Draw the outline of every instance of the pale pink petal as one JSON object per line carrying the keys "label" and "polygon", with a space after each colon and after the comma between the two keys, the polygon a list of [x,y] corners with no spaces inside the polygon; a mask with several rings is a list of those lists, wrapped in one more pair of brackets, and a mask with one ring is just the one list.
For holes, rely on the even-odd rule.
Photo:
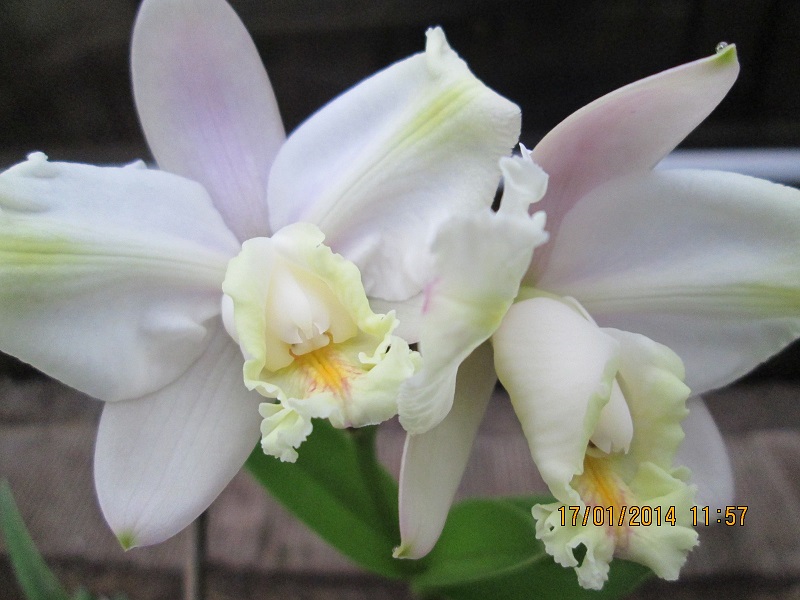
{"label": "pale pink petal", "polygon": [[484,344],[476,349],[463,363],[458,372],[454,403],[451,411],[437,427],[423,434],[407,436],[400,476],[400,493],[399,498],[401,545],[394,551],[397,558],[420,558],[431,550],[439,537],[468,460],[473,442],[496,382],[490,344]]}
{"label": "pale pink petal", "polygon": [[178,533],[206,509],[238,471],[259,439],[260,417],[258,413],[259,395],[245,389],[242,379],[242,360],[240,351],[219,324],[206,351],[182,377],[154,394],[130,401],[106,404],[100,422],[95,451],[95,481],[100,505],[106,519],[123,546],[127,548],[158,543]]}
{"label": "pale pink petal", "polygon": [[266,194],[268,175],[273,160],[285,136],[272,88],[253,42],[231,7],[223,0],[144,0],[133,32],[132,53],[133,90],[141,122],[153,155],[161,168],[197,181],[206,187],[230,228],[242,240],[269,233]]}
{"label": "pale pink petal", "polygon": [[[608,180],[634,172],[651,169],[700,123],[720,102],[734,83],[739,71],[735,48],[729,46],[715,55],[664,71],[611,92],[574,113],[549,132],[532,151],[532,157],[550,176],[548,191],[536,209],[546,211],[551,239],[556,239],[564,215],[586,192]],[[535,256],[531,275],[541,273],[549,255],[549,245],[545,245]]]}

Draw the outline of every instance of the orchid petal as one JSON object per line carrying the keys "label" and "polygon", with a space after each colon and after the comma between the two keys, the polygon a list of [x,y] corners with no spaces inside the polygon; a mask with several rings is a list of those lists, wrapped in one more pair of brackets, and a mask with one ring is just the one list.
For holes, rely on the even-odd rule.
{"label": "orchid petal", "polygon": [[553,244],[550,265],[536,284],[551,292],[577,297],[600,325],[635,331],[672,348],[686,362],[687,383],[695,394],[724,384],[745,373],[800,336],[800,191],[738,174],[709,171],[676,170],[651,172],[616,180],[594,190],[572,209]]}
{"label": "orchid petal", "polygon": [[633,421],[624,395],[617,381],[613,381],[609,402],[603,407],[593,433],[590,439],[593,444],[604,452],[609,453],[620,451],[628,451],[633,434]]}
{"label": "orchid petal", "polygon": [[467,464],[472,444],[494,388],[496,379],[492,362],[492,350],[488,343],[476,349],[463,363],[458,371],[453,408],[439,425],[426,433],[407,436],[401,465],[399,502],[401,543],[394,553],[396,558],[421,558],[431,550],[441,534],[449,510]]}
{"label": "orchid petal", "polygon": [[450,49],[440,29],[429,30],[426,52],[388,67],[327,105],[292,134],[278,154],[271,173],[268,194],[271,227],[275,231],[294,221],[312,222],[325,232],[328,245],[359,266],[368,296],[401,301],[419,293],[427,280],[425,253],[436,229],[455,212],[469,212],[490,206],[499,180],[498,158],[509,154],[519,135],[520,115],[518,107],[490,90],[472,75],[463,61]]}
{"label": "orchid petal", "polygon": [[629,409],[634,428],[634,434],[627,456],[637,463],[649,462],[668,470],[672,468],[675,455],[685,437],[681,425],[688,413],[685,402],[691,392],[683,382],[685,371],[681,359],[669,348],[642,335],[604,327],[603,332],[618,341],[620,350],[620,368],[618,379]]}
{"label": "orchid petal", "polygon": [[[616,90],[575,112],[546,135],[533,150],[533,158],[550,176],[550,187],[540,206],[547,213],[550,233],[557,238],[563,217],[580,198],[592,188],[616,177],[652,168],[709,115],[731,88],[738,74],[739,68],[734,45],[729,45],[715,55],[664,71]],[[534,272],[542,273],[549,251],[547,246],[534,259]]]}
{"label": "orchid petal", "polygon": [[156,393],[131,401],[106,404],[100,421],[95,451],[95,480],[99,502],[105,518],[125,549],[158,543],[179,532],[205,510],[239,470],[259,438],[258,395],[247,391],[242,384],[241,356],[238,348],[219,324],[206,351],[182,377]]}
{"label": "orchid petal", "polygon": [[473,214],[456,216],[442,226],[432,246],[434,281],[427,289],[422,321],[422,331],[419,346],[423,359],[423,369],[402,385],[398,401],[399,421],[409,433],[420,434],[437,425],[445,417],[452,404],[457,371],[462,361],[495,331],[519,290],[519,282],[530,261],[534,248],[548,240],[544,229],[544,214],[528,215],[529,206],[543,195],[546,189],[547,175],[528,158],[504,158],[500,164],[505,177],[505,189],[500,208],[496,213],[487,208]]}
{"label": "orchid petal", "polygon": [[238,249],[238,244],[200,185],[170,174],[133,165],[122,168],[104,168],[85,165],[48,162],[44,154],[34,154],[27,160],[0,175],[0,347],[69,385],[103,400],[128,400],[154,391],[181,375],[207,346],[209,321],[219,313],[220,287],[228,260]]}
{"label": "orchid petal", "polygon": [[510,308],[493,338],[495,365],[499,378],[509,393],[513,407],[520,421],[534,460],[545,482],[559,501],[577,504],[580,497],[568,486],[573,476],[581,470],[586,449],[602,410],[609,400],[614,379],[619,367],[619,343],[567,304],[548,298],[538,297],[517,302]]}
{"label": "orchid petal", "polygon": [[134,28],[131,58],[134,96],[142,125],[152,152],[160,168],[199,182],[205,186],[231,229],[242,240],[269,233],[266,194],[269,169],[285,135],[272,89],[254,44],[233,9],[223,0],[144,0]]}
{"label": "orchid petal", "polygon": [[696,502],[700,506],[709,506],[713,515],[715,509],[733,505],[734,501],[734,480],[731,462],[724,440],[709,411],[701,398],[693,398],[688,402],[689,414],[682,424],[686,438],[678,449],[676,462],[687,467],[692,472],[689,481],[694,483],[698,488]]}

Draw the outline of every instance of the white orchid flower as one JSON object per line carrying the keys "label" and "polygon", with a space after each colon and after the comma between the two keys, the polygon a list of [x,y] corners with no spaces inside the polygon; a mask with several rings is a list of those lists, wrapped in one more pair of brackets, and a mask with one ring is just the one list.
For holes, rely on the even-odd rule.
{"label": "white orchid flower", "polygon": [[449,47],[440,28],[429,31],[426,50],[379,72],[325,107],[286,139],[269,80],[243,24],[224,0],[144,0],[137,18],[132,41],[133,88],[140,119],[159,171],[139,164],[118,168],[51,162],[40,152],[0,175],[0,347],[61,381],[106,402],[99,426],[95,455],[95,481],[102,512],[124,547],[157,543],[180,531],[208,506],[240,468],[261,434],[264,451],[292,461],[315,416],[329,419],[337,427],[375,423],[396,414],[397,386],[418,367],[418,357],[397,334],[394,313],[374,314],[369,302],[412,306],[431,277],[430,245],[440,227],[457,215],[482,214],[492,202],[500,177],[499,161],[516,144],[520,125],[519,109],[484,86]]}
{"label": "white orchid flower", "polygon": [[[534,149],[531,158],[549,174],[548,191],[537,206],[547,213],[550,241],[536,251],[518,297],[489,343],[479,347],[460,368],[452,411],[433,429],[412,430],[407,439],[401,473],[399,556],[422,557],[434,546],[442,528],[497,375],[508,390],[538,468],[557,503],[533,508],[538,536],[560,564],[576,567],[580,584],[589,588],[602,588],[613,555],[644,563],[662,577],[674,580],[697,536],[687,525],[694,492],[682,463],[694,469],[700,504],[723,505],[732,501],[732,474],[720,434],[699,398],[690,401],[685,451],[679,451],[686,397],[726,384],[752,368],[800,336],[800,191],[733,173],[692,170],[652,170],[657,163],[712,111],[730,89],[739,71],[734,46],[727,46],[711,57],[674,68],[617,90],[579,110],[550,132]],[[629,509],[644,506],[659,510],[661,526],[635,526]],[[610,511],[598,516],[599,526],[583,521],[587,506]],[[587,550],[580,564],[573,551],[581,544]],[[573,523],[570,505],[580,509],[578,522]],[[404,384],[404,390],[419,380],[425,370]],[[620,520],[622,506],[630,512]]]}

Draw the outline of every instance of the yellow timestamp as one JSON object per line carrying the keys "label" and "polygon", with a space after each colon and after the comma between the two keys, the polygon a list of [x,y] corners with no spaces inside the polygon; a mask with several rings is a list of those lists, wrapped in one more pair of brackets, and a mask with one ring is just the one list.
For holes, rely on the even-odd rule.
{"label": "yellow timestamp", "polygon": [[558,508],[561,518],[561,526],[565,526],[569,522],[574,527],[579,523],[583,526],[591,525],[600,526],[627,526],[631,527],[669,524],[676,525],[675,507],[623,505],[619,506],[590,506],[568,506],[562,505]]}
{"label": "yellow timestamp", "polygon": [[746,506],[727,506],[723,508],[712,509],[708,506],[694,506],[690,508],[692,515],[692,523],[694,527],[699,524],[707,526],[714,522],[730,526],[743,526],[748,507]]}
{"label": "yellow timestamp", "polygon": [[[597,505],[575,506],[560,505],[558,509],[562,527],[570,523],[573,527],[582,525],[629,527],[670,525],[676,526],[676,506],[625,506],[601,506]],[[730,526],[743,526],[748,506],[728,506],[714,510],[708,506],[692,506],[689,510],[691,514],[692,526],[709,525],[714,522]]]}

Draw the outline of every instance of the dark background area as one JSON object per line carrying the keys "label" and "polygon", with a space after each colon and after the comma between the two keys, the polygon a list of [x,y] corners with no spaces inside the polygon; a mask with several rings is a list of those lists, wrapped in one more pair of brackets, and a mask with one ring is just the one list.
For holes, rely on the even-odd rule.
{"label": "dark background area", "polygon": [[[442,24],[452,44],[482,80],[523,107],[524,122],[523,142],[531,145],[569,113],[607,92],[647,75],[712,53],[720,40],[737,44],[743,72],[733,91],[708,121],[685,142],[688,147],[800,146],[800,4],[795,0],[526,0],[403,1],[394,0],[235,0],[231,1],[255,39],[271,77],[288,131],[342,90],[392,62],[423,49],[425,28]],[[131,98],[128,68],[128,45],[138,0],[4,0],[0,6],[0,151],[13,162],[33,148],[49,151],[56,158],[104,158],[124,160],[146,154]]]}

